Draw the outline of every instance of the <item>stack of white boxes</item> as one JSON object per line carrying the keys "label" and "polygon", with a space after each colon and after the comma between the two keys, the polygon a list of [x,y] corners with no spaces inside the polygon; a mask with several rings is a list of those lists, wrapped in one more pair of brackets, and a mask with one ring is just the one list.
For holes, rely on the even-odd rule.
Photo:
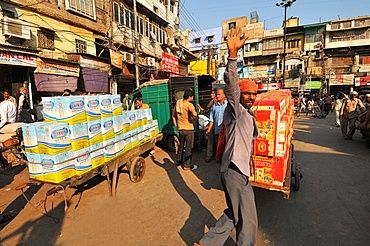
{"label": "stack of white boxes", "polygon": [[76,175],[81,175],[101,165],[119,155],[154,137],[159,133],[157,120],[152,119],[151,109],[123,111],[120,95],[95,95],[89,96],[49,97],[42,97],[45,122],[26,124],[22,126],[25,148],[29,165],[30,178],[53,183],[58,183]]}

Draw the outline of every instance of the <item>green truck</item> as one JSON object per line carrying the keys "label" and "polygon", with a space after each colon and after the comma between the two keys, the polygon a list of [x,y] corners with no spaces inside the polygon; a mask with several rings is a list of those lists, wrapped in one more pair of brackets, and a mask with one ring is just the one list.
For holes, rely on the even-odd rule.
{"label": "green truck", "polygon": [[[201,105],[204,109],[210,100],[211,100],[210,95],[212,84],[215,81],[213,77],[206,75],[200,75],[202,76],[172,77],[168,79],[149,81],[142,84],[135,90],[133,92],[131,96],[133,100],[138,97],[142,97],[144,103],[148,104],[152,111],[153,119],[157,119],[160,132],[164,135],[163,139],[166,143],[169,150],[175,152],[179,142],[178,137],[178,132],[172,122],[171,114],[177,100],[183,98],[184,90],[191,88],[195,93],[194,106]],[[194,122],[195,134],[195,144],[200,148],[205,141],[204,138],[204,133],[205,129],[200,129],[198,119]]]}

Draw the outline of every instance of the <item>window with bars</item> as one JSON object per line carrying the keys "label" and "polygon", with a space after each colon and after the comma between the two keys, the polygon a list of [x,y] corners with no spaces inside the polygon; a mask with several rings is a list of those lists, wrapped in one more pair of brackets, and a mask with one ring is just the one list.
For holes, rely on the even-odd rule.
{"label": "window with bars", "polygon": [[292,41],[288,41],[287,44],[287,48],[299,48],[299,40],[290,40]]}
{"label": "window with bars", "polygon": [[272,39],[264,40],[263,43],[263,48],[264,50],[275,49],[282,48],[282,38],[277,38],[279,39]]}
{"label": "window with bars", "polygon": [[316,33],[318,34],[311,34],[305,35],[305,43],[309,43],[322,42],[323,40],[323,36],[324,35],[320,34]]}
{"label": "window with bars", "polygon": [[93,0],[66,0],[66,9],[80,14],[95,20],[96,19],[95,10],[95,1]]}
{"label": "window with bars", "polygon": [[77,39],[75,40],[76,46],[76,53],[87,53],[87,45],[86,41],[81,40]]}
{"label": "window with bars", "polygon": [[53,32],[49,32],[40,30],[38,31],[37,32],[38,44],[38,48],[47,49],[55,50],[54,49],[54,41],[55,35]]}

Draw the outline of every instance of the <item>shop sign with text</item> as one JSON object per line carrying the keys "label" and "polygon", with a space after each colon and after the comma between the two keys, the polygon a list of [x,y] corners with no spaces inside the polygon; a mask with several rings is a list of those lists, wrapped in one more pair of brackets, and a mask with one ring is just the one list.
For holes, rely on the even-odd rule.
{"label": "shop sign with text", "polygon": [[16,52],[12,52],[4,51],[0,50],[0,64],[14,65],[23,66],[36,67],[36,56],[31,55],[27,54],[24,54]]}
{"label": "shop sign with text", "polygon": [[57,75],[68,76],[79,77],[79,73],[80,71],[79,66],[77,63],[76,65],[64,64],[55,62],[51,62],[44,60],[40,58],[37,58],[37,67],[35,71],[36,73],[51,74]]}
{"label": "shop sign with text", "polygon": [[170,55],[166,53],[162,52],[162,68],[165,72],[166,71],[174,73],[179,73],[179,61],[177,57]]}

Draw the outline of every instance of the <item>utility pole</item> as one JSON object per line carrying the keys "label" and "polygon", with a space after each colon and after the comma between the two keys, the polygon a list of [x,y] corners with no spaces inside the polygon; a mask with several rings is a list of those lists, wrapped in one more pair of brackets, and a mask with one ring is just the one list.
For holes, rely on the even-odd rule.
{"label": "utility pole", "polygon": [[286,87],[285,86],[285,70],[286,52],[286,18],[287,8],[291,6],[296,0],[282,0],[282,2],[278,3],[276,3],[276,6],[285,8],[284,9],[284,14],[283,33],[283,52],[282,77],[282,88]]}
{"label": "utility pole", "polygon": [[133,15],[134,35],[134,39],[133,37],[134,43],[133,42],[134,48],[134,55],[135,71],[136,87],[138,87],[140,86],[139,77],[139,66],[138,68],[139,61],[138,46],[137,27],[137,15],[136,0],[133,0]]}
{"label": "utility pole", "polygon": [[[117,85],[116,78],[113,77],[112,71],[113,67],[112,64],[109,64],[109,68],[108,75],[110,83],[110,90],[109,92],[114,95],[116,95],[118,91],[117,88],[118,87]],[[109,35],[108,39],[109,41],[109,45],[108,49],[112,49],[113,50],[112,40],[113,36],[113,24],[112,24],[114,19],[113,16],[113,4],[114,3],[110,2],[110,15],[109,13],[110,18],[109,25]]]}
{"label": "utility pole", "polygon": [[212,58],[211,55],[211,47],[209,44],[207,51],[207,74],[210,75],[211,67]]}

